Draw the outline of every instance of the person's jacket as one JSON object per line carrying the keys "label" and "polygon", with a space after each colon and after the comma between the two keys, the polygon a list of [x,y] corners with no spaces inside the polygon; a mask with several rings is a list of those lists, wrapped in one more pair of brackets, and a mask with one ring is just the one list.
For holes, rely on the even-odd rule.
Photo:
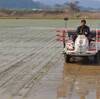
{"label": "person's jacket", "polygon": [[84,25],[85,26],[80,26],[78,27],[76,32],[77,32],[78,35],[82,35],[83,34],[87,36],[91,35],[90,34],[90,28],[88,26]]}

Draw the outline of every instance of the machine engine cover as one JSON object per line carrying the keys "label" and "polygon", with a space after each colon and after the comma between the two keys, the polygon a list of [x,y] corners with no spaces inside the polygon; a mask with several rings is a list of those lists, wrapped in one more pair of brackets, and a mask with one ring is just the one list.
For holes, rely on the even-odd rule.
{"label": "machine engine cover", "polygon": [[89,47],[89,41],[85,35],[78,35],[77,39],[76,37],[75,46],[75,52],[84,53],[87,51],[88,51]]}

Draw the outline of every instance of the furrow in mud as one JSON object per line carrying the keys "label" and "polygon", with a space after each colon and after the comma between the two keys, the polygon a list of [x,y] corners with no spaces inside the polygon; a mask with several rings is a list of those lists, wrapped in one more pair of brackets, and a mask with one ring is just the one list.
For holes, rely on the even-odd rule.
{"label": "furrow in mud", "polygon": [[[24,71],[24,67],[27,70],[27,68],[29,68],[29,65],[32,64],[32,68],[36,67],[36,64],[33,63],[32,62],[34,62],[35,60],[38,60],[38,59],[41,56],[42,52],[41,49],[39,51],[37,51],[37,53],[35,55],[33,55],[32,54],[30,55],[31,57],[28,56],[27,58],[24,59],[21,62],[14,65],[15,66],[15,68],[13,67],[13,68],[11,68],[12,69],[6,72],[4,72],[4,74],[2,73],[2,76],[4,78],[3,81],[5,81],[4,79],[6,79],[7,78],[8,80],[11,79],[11,78],[8,77],[8,75],[7,74],[9,73],[9,77],[11,72],[11,76],[14,75],[16,76],[16,71],[18,73],[18,70],[20,70],[19,73],[21,72],[21,70]],[[28,61],[26,61],[29,58],[29,60]],[[46,49],[46,48],[43,48],[43,49]],[[37,58],[36,56],[38,56]],[[6,78],[5,76],[7,76]],[[17,64],[19,64],[17,65]],[[17,70],[17,69],[19,69]],[[8,78],[10,78],[8,79]],[[1,80],[2,81],[2,79]],[[48,45],[49,46],[49,45]],[[35,57],[35,58],[34,57]],[[43,60],[42,60],[43,61]],[[19,68],[18,68],[19,67]],[[17,68],[17,69],[16,68]],[[1,85],[2,85],[2,84]]]}
{"label": "furrow in mud", "polygon": [[[19,81],[22,79],[23,79],[24,76],[28,75],[28,74],[31,70],[33,68],[28,69],[25,68],[25,71],[27,72],[23,73],[22,71],[22,74],[18,73],[20,74],[18,75],[17,76],[20,76],[22,75],[23,76],[18,78],[20,79],[16,78],[16,76],[15,76],[15,80],[16,79]],[[42,65],[41,63],[41,66],[46,64],[47,63],[43,63]],[[23,85],[18,85],[18,86],[22,86]],[[20,84],[21,84],[21,82],[19,82]],[[55,45],[54,43],[53,46]],[[41,62],[43,61],[42,59]],[[17,88],[12,88],[15,89]],[[46,54],[45,56],[47,56]],[[29,68],[28,66],[27,68]],[[16,82],[18,81],[14,81]],[[52,46],[51,45],[51,47],[52,47]],[[51,56],[50,55],[50,57],[51,57]],[[49,60],[50,60],[50,59],[49,58]],[[23,70],[24,72],[24,69]],[[34,70],[35,69],[33,69],[33,70]],[[28,71],[29,71],[29,72],[28,73]],[[13,81],[13,80],[12,79],[12,81]],[[23,82],[24,82],[24,81],[23,80]],[[16,84],[17,84],[18,83],[16,83]],[[22,83],[22,84],[23,84],[24,83]],[[9,84],[8,85],[9,87]],[[7,85],[6,84],[6,86],[7,86]]]}

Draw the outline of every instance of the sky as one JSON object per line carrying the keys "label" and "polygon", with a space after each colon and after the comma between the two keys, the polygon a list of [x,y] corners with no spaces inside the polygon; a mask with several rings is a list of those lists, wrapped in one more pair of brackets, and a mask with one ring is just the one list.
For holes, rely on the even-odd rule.
{"label": "sky", "polygon": [[[76,0],[79,1],[81,6],[88,7],[96,8],[100,8],[100,0]],[[36,0],[34,1],[39,1],[44,3],[47,4],[51,5],[58,4],[62,4],[69,1],[70,0]]]}

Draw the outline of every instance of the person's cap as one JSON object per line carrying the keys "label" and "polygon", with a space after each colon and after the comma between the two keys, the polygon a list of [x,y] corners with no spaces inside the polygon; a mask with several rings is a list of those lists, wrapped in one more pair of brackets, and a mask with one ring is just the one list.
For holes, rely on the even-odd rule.
{"label": "person's cap", "polygon": [[86,20],[84,18],[82,21],[81,19],[81,24],[82,22],[86,23]]}

